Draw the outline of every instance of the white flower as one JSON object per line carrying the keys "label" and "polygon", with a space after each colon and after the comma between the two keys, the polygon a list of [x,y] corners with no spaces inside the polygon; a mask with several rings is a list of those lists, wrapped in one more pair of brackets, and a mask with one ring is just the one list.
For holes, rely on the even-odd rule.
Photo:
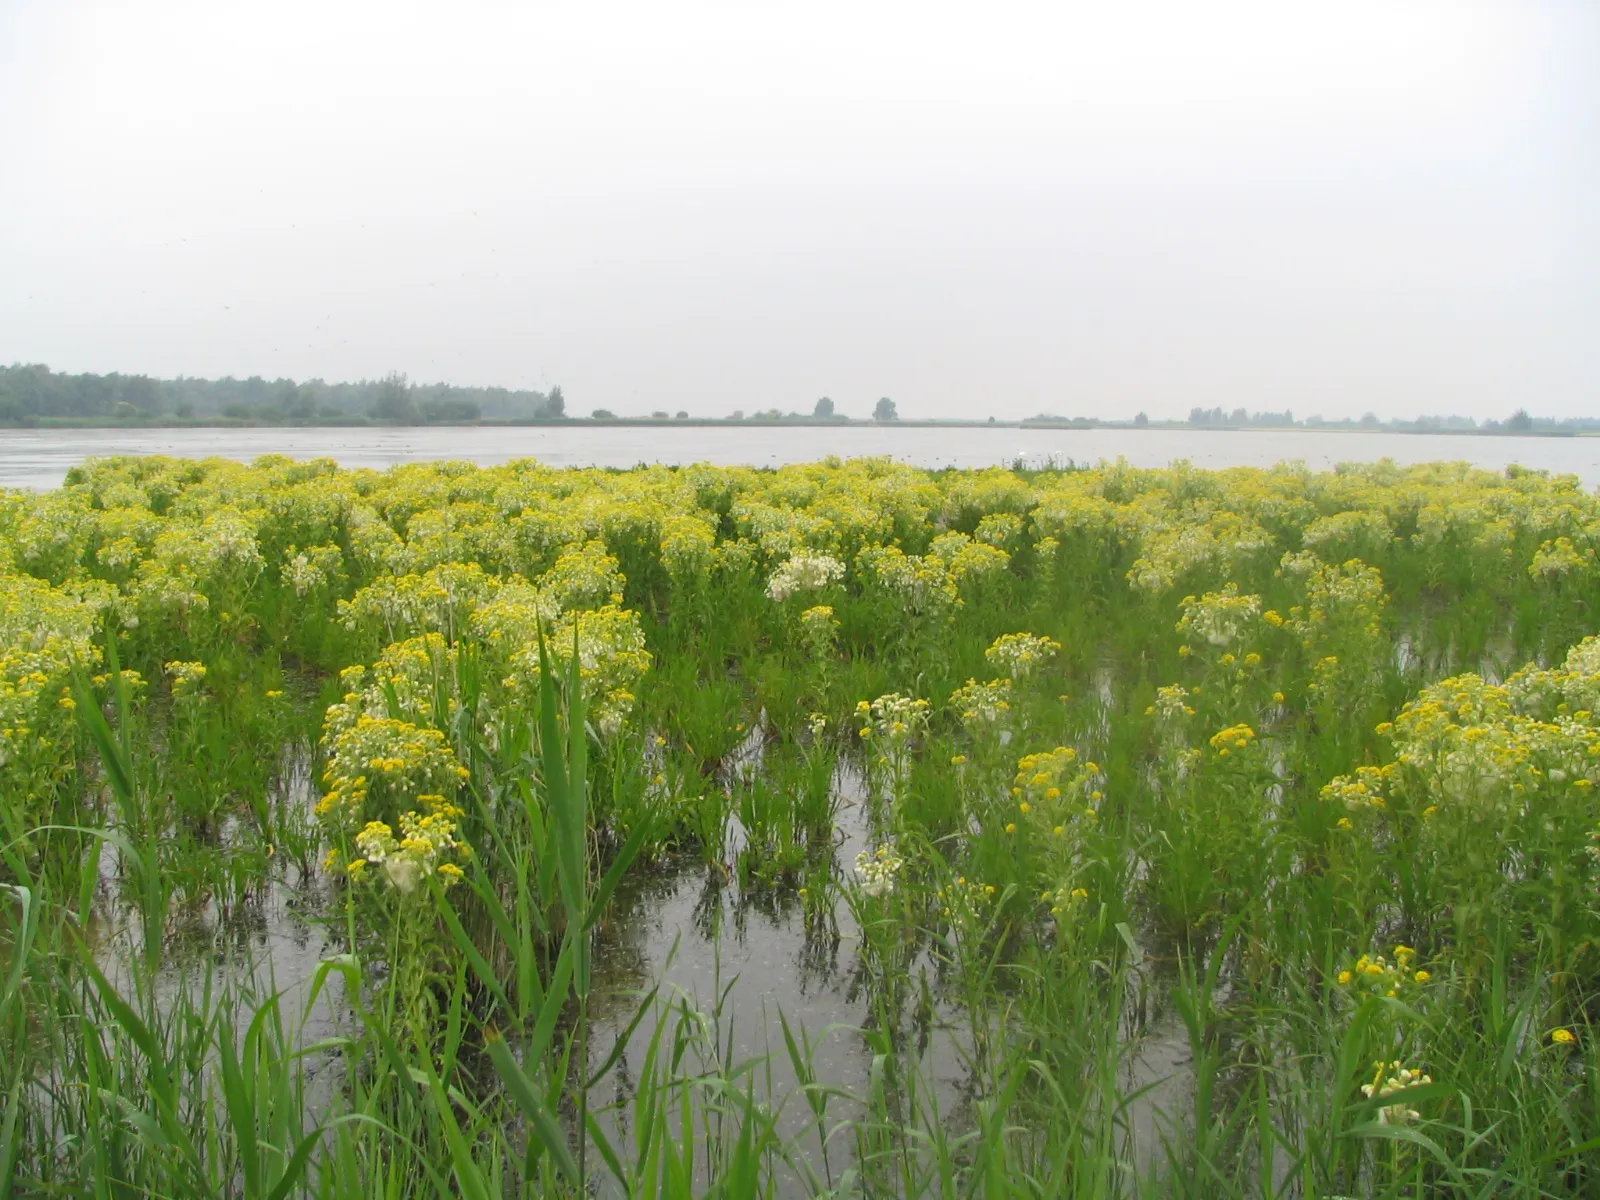
{"label": "white flower", "polygon": [[884,843],[870,856],[865,850],[858,854],[855,865],[856,874],[860,878],[862,894],[873,897],[884,897],[892,894],[895,888],[895,878],[903,866],[903,862],[891,844]]}
{"label": "white flower", "polygon": [[402,894],[409,895],[415,890],[423,875],[422,865],[417,859],[406,856],[391,855],[384,858],[382,865],[389,880]]}
{"label": "white flower", "polygon": [[[1397,1061],[1388,1064],[1378,1063],[1374,1082],[1362,1086],[1363,1095],[1369,1098],[1376,1096],[1382,1098],[1404,1090],[1430,1084],[1431,1077],[1406,1067]],[[1379,1117],[1380,1124],[1407,1124],[1421,1119],[1421,1113],[1403,1104],[1398,1103],[1380,1108]]]}
{"label": "white flower", "polygon": [[770,599],[780,602],[799,592],[817,590],[842,578],[845,571],[844,564],[830,556],[799,553],[780,566],[768,582],[767,593]]}

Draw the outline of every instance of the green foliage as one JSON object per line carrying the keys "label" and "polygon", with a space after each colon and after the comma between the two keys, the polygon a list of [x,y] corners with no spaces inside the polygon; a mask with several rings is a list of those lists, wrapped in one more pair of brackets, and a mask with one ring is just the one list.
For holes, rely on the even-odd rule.
{"label": "green foliage", "polygon": [[[871,460],[756,471],[702,467],[611,472],[425,463],[380,474],[268,456],[252,465],[131,458],[86,464],[58,494],[0,494],[0,1195],[1278,1196],[1589,1195],[1597,1184],[1600,992],[1600,503],[1569,480],[1387,464],[1339,470],[923,472]],[[261,947],[295,940],[285,907],[327,932],[280,982]]]}

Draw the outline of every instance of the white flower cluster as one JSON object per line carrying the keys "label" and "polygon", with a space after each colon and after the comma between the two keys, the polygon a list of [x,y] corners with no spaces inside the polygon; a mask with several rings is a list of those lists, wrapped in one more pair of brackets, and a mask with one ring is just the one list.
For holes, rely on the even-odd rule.
{"label": "white flower cluster", "polygon": [[878,846],[873,854],[863,851],[856,858],[855,869],[863,894],[873,897],[886,897],[894,892],[896,877],[904,865],[892,844],[886,843]]}
{"label": "white flower cluster", "polygon": [[930,706],[926,700],[905,696],[899,693],[889,693],[874,700],[857,702],[857,719],[863,722],[860,733],[864,739],[875,735],[893,744],[901,744],[926,727]]}
{"label": "white flower cluster", "polygon": [[1261,613],[1260,596],[1239,594],[1236,585],[1230,583],[1222,592],[1206,594],[1198,600],[1191,596],[1182,601],[1183,615],[1176,628],[1179,632],[1219,648],[1227,647],[1242,636],[1250,625]]}
{"label": "white flower cluster", "polygon": [[1169,685],[1157,688],[1155,703],[1148,710],[1152,715],[1157,715],[1165,722],[1177,723],[1187,717],[1195,715],[1195,710],[1188,705],[1189,691],[1181,685]]}
{"label": "white flower cluster", "polygon": [[[1378,1097],[1383,1098],[1408,1089],[1430,1084],[1431,1077],[1403,1066],[1398,1060],[1387,1064],[1380,1062],[1375,1064],[1376,1072],[1373,1082],[1362,1086],[1363,1095],[1369,1098]],[[1404,1125],[1421,1119],[1421,1113],[1403,1103],[1397,1103],[1380,1108],[1379,1118],[1380,1124]]]}
{"label": "white flower cluster", "polygon": [[1021,680],[1030,674],[1036,666],[1052,658],[1061,648],[1060,643],[1050,638],[1028,633],[1014,633],[1001,636],[985,652],[986,659],[992,664],[1002,667],[1016,680]]}
{"label": "white flower cluster", "polygon": [[798,553],[776,570],[768,582],[767,593],[770,599],[780,602],[800,592],[818,590],[842,578],[845,571],[844,563],[828,555]]}

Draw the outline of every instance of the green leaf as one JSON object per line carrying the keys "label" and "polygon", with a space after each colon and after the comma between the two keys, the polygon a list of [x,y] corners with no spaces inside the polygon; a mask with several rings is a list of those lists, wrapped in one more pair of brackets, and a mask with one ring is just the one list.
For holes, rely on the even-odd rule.
{"label": "green leaf", "polygon": [[563,1132],[548,1108],[537,1095],[503,1039],[497,1032],[490,1031],[486,1040],[487,1052],[513,1100],[529,1122],[532,1131],[561,1172],[574,1187],[582,1187],[578,1166]]}

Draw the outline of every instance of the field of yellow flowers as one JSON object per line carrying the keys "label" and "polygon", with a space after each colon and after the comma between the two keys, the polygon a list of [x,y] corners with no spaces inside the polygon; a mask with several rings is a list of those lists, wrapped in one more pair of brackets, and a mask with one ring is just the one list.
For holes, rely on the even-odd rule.
{"label": "field of yellow flowers", "polygon": [[[0,1195],[323,1196],[1582,1196],[1600,1183],[1600,501],[1570,477],[1385,463],[1314,474],[1302,468],[931,472],[869,459],[762,470],[698,467],[614,471],[435,463],[368,472],[274,456],[255,461],[91,460],[52,493],[0,492]],[[663,872],[685,873],[795,929],[807,953],[844,961],[859,1021],[813,1029],[771,1004],[750,1012],[611,969],[623,896]],[[328,941],[303,987],[288,989],[238,951],[238,932],[287,889]],[[1153,1074],[1151,1045],[1177,1046]]]}

